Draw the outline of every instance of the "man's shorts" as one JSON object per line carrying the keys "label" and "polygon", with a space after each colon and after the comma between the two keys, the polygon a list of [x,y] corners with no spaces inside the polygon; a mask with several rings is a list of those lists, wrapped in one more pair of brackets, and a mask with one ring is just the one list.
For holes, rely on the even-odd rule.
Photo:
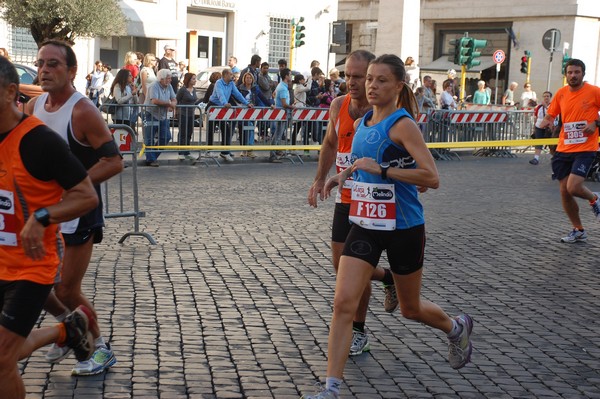
{"label": "man's shorts", "polygon": [[422,268],[423,264],[425,244],[426,240],[424,224],[407,229],[389,231],[369,230],[353,224],[346,240],[342,255],[357,258],[365,261],[375,267],[377,266],[383,250],[386,250],[390,268],[393,272],[399,275],[408,275]]}
{"label": "man's shorts", "polygon": [[0,280],[0,325],[13,332],[23,337],[27,337],[35,325],[38,319],[47,298],[54,284],[44,285],[25,280],[10,281]]}
{"label": "man's shorts", "polygon": [[352,225],[349,220],[350,204],[342,203],[335,203],[334,215],[332,225],[332,242],[344,243],[350,231]]}
{"label": "man's shorts", "polygon": [[93,236],[94,244],[100,243],[103,239],[103,227],[96,227],[90,229],[78,231],[74,233],[67,234],[63,233],[63,236],[66,246],[76,246],[81,245],[89,241]]}
{"label": "man's shorts", "polygon": [[596,155],[596,152],[574,152],[570,153],[560,152],[557,151],[552,158],[552,170],[557,180],[562,180],[570,174],[574,174],[585,178],[587,175]]}

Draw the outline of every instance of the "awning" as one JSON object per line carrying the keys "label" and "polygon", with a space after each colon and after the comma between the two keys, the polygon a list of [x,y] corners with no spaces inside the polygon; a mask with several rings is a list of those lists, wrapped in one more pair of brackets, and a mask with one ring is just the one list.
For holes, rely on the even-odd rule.
{"label": "awning", "polygon": [[[423,66],[420,66],[421,74],[425,71],[443,71],[445,72],[453,68],[459,75],[461,70],[460,66],[456,65],[451,61],[448,60],[448,56],[442,56],[437,59],[431,63]],[[481,65],[474,67],[466,71],[469,73],[479,75],[481,71],[495,66],[495,62],[488,56],[480,57]]]}

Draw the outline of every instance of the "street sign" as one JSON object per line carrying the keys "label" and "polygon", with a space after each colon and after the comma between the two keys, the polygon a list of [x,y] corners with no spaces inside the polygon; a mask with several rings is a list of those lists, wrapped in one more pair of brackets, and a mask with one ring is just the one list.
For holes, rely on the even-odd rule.
{"label": "street sign", "polygon": [[542,41],[543,47],[550,52],[554,52],[557,48],[561,38],[561,32],[557,29],[553,28],[546,31],[543,36]]}
{"label": "street sign", "polygon": [[493,54],[493,59],[496,64],[500,64],[504,62],[505,60],[505,54],[503,50],[496,50]]}

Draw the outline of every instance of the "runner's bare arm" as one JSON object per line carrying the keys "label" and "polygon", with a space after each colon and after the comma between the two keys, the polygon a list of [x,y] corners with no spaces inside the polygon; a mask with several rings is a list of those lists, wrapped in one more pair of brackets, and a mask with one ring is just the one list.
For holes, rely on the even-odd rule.
{"label": "runner's bare arm", "polygon": [[[100,148],[104,144],[108,142],[113,141],[113,137],[107,125],[99,111],[93,104],[87,101],[79,101],[73,109],[72,124],[75,135],[83,144],[87,144],[96,149]],[[93,183],[97,184],[105,181],[122,171],[123,167],[122,157],[118,154],[110,157],[101,157],[98,162],[87,171]]]}
{"label": "runner's bare arm", "polygon": [[337,132],[335,130],[335,124],[344,96],[336,98],[331,104],[329,112],[329,119],[325,137],[321,147],[318,164],[317,173],[308,193],[308,202],[310,206],[317,207],[317,195],[321,201],[325,199],[323,189],[329,171],[333,165],[337,154],[338,142]]}

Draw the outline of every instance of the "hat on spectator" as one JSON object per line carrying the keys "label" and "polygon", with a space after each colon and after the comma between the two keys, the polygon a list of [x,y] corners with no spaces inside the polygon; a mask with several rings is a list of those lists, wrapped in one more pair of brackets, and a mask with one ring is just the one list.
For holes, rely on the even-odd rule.
{"label": "hat on spectator", "polygon": [[176,49],[172,46],[169,44],[168,44],[164,46],[164,49],[165,51],[170,50],[176,51]]}

